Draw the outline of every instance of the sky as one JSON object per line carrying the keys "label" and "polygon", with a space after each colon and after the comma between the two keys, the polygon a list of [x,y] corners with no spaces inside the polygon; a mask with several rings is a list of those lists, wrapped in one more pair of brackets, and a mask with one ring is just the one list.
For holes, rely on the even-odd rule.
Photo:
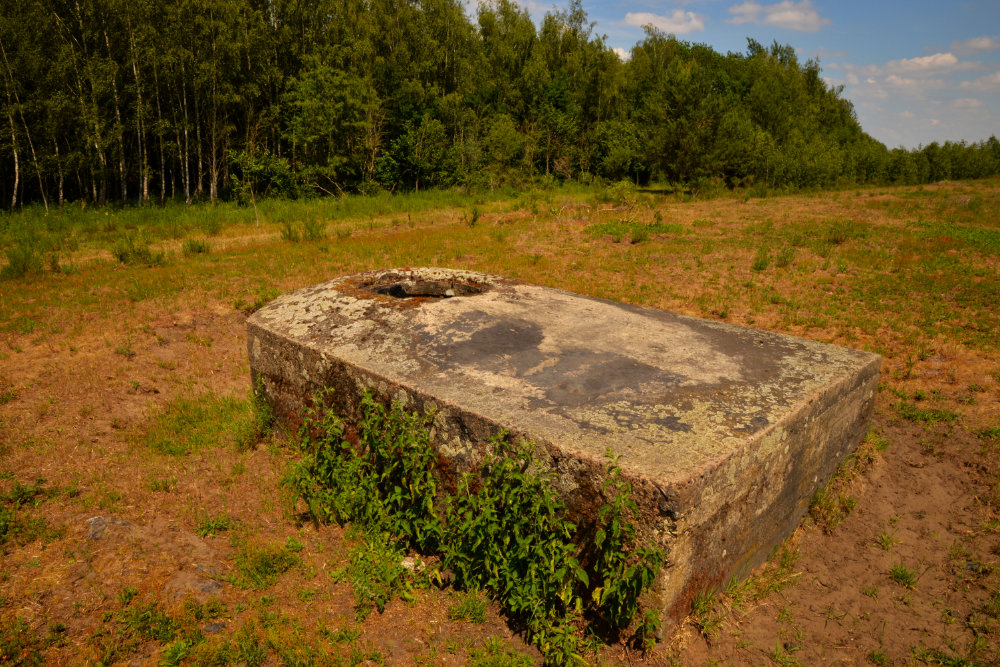
{"label": "sky", "polygon": [[[685,41],[707,44],[720,52],[745,52],[748,36],[768,47],[774,41],[794,47],[801,61],[816,59],[829,86],[844,86],[842,95],[853,103],[863,130],[890,147],[914,148],[936,141],[979,141],[1000,134],[1000,0],[974,0],[969,2],[817,0],[747,1],[733,0],[581,0],[595,28],[594,35],[606,35],[606,44],[624,57],[644,36],[643,25],[650,24]],[[553,4],[540,0],[520,0],[537,22],[553,8],[565,8],[566,2]]]}

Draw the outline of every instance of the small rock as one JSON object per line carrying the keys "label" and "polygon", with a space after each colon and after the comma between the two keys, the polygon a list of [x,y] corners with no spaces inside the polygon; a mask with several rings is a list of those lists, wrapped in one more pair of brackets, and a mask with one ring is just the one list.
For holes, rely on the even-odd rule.
{"label": "small rock", "polygon": [[401,560],[401,566],[406,569],[413,572],[417,572],[421,570],[424,566],[423,562],[419,559],[414,557],[406,557]]}
{"label": "small rock", "polygon": [[99,540],[103,538],[106,528],[111,525],[120,526],[129,526],[128,522],[119,518],[111,516],[107,517],[98,515],[86,520],[88,527],[88,537],[92,540]]}

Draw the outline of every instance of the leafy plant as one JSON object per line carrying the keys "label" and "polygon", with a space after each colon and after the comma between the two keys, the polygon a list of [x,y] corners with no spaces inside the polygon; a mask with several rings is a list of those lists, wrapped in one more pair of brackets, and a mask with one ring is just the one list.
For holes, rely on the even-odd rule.
{"label": "leafy plant", "polygon": [[406,598],[412,589],[409,571],[400,564],[404,554],[398,543],[382,533],[368,533],[350,552],[350,562],[347,573],[355,595],[355,610],[358,621],[363,621],[374,608],[381,613],[389,601],[394,597],[401,594]]}
{"label": "leafy plant", "polygon": [[591,594],[601,613],[612,627],[622,628],[628,625],[638,611],[639,595],[652,584],[664,560],[663,551],[653,547],[634,549],[636,541],[635,521],[638,513],[637,505],[631,498],[631,485],[624,477],[617,457],[609,450],[606,476],[602,486],[604,503],[599,510],[597,528],[594,539],[595,558],[593,569],[596,581]]}
{"label": "leafy plant", "polygon": [[[309,516],[316,521],[354,522],[365,535],[352,552],[347,574],[355,590],[357,612],[362,619],[373,608],[381,611],[392,595],[408,595],[413,579],[399,563],[406,548],[441,552],[443,567],[453,572],[456,587],[490,591],[527,633],[551,665],[582,661],[582,646],[577,627],[590,599],[594,610],[617,628],[627,627],[637,612],[639,595],[651,584],[664,559],[659,549],[636,547],[635,504],[630,498],[631,488],[614,458],[610,459],[604,488],[605,504],[599,512],[598,538],[590,548],[594,563],[594,584],[578,559],[579,547],[572,542],[577,527],[566,518],[566,510],[553,487],[551,474],[541,473],[531,444],[509,442],[505,433],[495,435],[477,475],[463,474],[454,494],[437,503],[438,487],[433,475],[436,461],[426,432],[431,416],[410,414],[396,403],[387,408],[366,391],[361,400],[357,445],[346,441],[344,421],[323,407],[328,396],[317,394],[299,432],[304,457],[290,468],[284,482],[306,505]],[[658,615],[648,614],[640,621],[636,641],[649,647],[659,627]]]}
{"label": "leafy plant", "polygon": [[505,441],[505,433],[493,438],[493,450],[483,461],[478,485],[469,474],[463,476],[447,512],[443,564],[455,574],[456,583],[461,586],[491,590],[496,594],[512,616],[525,625],[532,640],[548,661],[558,663],[582,660],[573,624],[582,612],[584,601],[578,591],[578,584],[589,584],[588,576],[575,557],[575,548],[571,541],[577,527],[564,517],[565,509],[552,487],[549,477],[530,472],[535,466],[532,447],[525,443],[514,444]]}
{"label": "leafy plant", "polygon": [[876,537],[876,544],[883,550],[889,552],[899,541],[890,531],[884,531]]}

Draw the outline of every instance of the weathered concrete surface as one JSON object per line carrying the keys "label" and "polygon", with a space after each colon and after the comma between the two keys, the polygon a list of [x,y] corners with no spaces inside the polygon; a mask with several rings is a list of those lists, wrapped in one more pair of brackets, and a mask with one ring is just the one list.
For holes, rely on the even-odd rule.
{"label": "weathered concrete surface", "polygon": [[488,438],[502,428],[543,446],[567,504],[585,521],[595,511],[607,449],[622,456],[621,466],[633,484],[642,515],[641,529],[663,546],[669,560],[652,594],[667,620],[685,616],[694,594],[760,564],[801,519],[813,494],[865,435],[877,387],[880,359],[877,355],[781,335],[596,299],[483,274],[437,269],[375,271],[341,278],[281,296],[248,319],[248,343],[252,374],[262,382],[280,417],[294,424],[317,388],[336,387],[336,407],[349,417],[355,417],[360,390],[372,387],[384,400],[397,400],[418,411],[437,410],[433,436],[446,476],[475,466],[485,452]]}

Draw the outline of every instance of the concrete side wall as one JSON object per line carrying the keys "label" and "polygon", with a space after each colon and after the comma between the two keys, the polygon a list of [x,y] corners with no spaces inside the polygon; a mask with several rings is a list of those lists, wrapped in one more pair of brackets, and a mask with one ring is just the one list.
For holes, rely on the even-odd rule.
{"label": "concrete side wall", "polygon": [[689,612],[694,596],[703,589],[723,587],[731,578],[742,578],[769,558],[774,549],[793,532],[807,511],[814,493],[826,484],[844,458],[855,450],[867,434],[878,384],[880,359],[876,358],[857,373],[831,385],[748,444],[706,477],[694,481],[698,488],[676,490],[685,503],[675,502],[676,523],[669,532],[664,531],[662,542],[670,555],[671,565],[654,588],[667,618],[678,622]]}

